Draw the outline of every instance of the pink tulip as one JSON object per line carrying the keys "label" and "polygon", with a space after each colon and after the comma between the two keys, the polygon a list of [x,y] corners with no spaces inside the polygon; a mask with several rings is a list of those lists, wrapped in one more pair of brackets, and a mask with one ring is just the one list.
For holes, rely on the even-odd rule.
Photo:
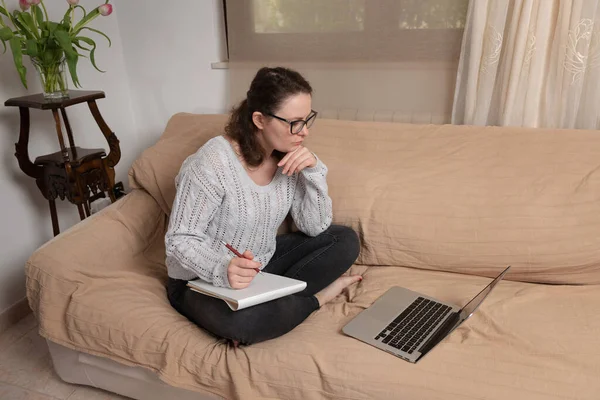
{"label": "pink tulip", "polygon": [[113,6],[110,4],[105,4],[98,7],[99,12],[102,16],[106,16],[110,15],[113,11]]}
{"label": "pink tulip", "polygon": [[79,0],[67,0],[68,4],[72,5],[73,6],[77,5],[79,2]]}
{"label": "pink tulip", "polygon": [[19,0],[19,4],[20,8],[24,11],[28,10],[30,8],[30,4],[29,4],[28,0]]}

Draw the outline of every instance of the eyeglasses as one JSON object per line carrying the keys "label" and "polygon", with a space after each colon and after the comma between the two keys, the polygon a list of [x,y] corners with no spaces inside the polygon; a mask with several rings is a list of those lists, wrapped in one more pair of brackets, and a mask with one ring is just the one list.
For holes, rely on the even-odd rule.
{"label": "eyeglasses", "polygon": [[303,130],[305,125],[308,128],[310,128],[314,122],[318,114],[319,113],[311,109],[311,113],[306,120],[302,120],[302,119],[290,121],[290,120],[280,117],[270,113],[265,113],[268,115],[281,121],[288,123],[290,126],[290,133],[294,135],[299,134]]}

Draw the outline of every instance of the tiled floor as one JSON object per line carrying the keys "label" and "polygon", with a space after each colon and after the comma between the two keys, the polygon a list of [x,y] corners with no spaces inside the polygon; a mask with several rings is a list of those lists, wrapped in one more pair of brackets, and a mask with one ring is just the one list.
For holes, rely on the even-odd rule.
{"label": "tiled floor", "polygon": [[90,387],[74,385],[62,382],[53,369],[50,356],[44,339],[39,336],[35,319],[31,314],[0,335],[0,399],[7,400],[125,400],[125,397],[120,396]]}

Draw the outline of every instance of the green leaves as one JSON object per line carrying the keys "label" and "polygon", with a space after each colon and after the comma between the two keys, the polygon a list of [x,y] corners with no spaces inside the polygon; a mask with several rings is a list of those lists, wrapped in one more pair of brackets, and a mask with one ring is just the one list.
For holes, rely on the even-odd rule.
{"label": "green leaves", "polygon": [[36,26],[35,25],[33,18],[31,14],[24,12],[22,12],[18,14],[17,18],[29,31],[33,37],[35,37],[39,38],[39,33]]}
{"label": "green leaves", "polygon": [[46,29],[47,29],[49,34],[53,34],[58,28],[60,26],[58,23],[54,22],[45,22]]}
{"label": "green leaves", "polygon": [[26,37],[27,39],[31,39],[35,38],[34,36],[27,26],[27,24],[23,22],[23,18],[19,16],[24,13],[21,12],[16,10],[12,13],[11,20],[13,24],[14,24],[17,29],[16,29],[21,35]]}
{"label": "green leaves", "polygon": [[74,57],[67,57],[67,63],[71,76],[73,83],[76,87],[81,87],[81,85],[78,79],[77,73],[76,70],[78,60],[78,56],[76,52]]}
{"label": "green leaves", "polygon": [[11,29],[7,27],[5,28],[1,28],[0,31],[0,40],[4,41],[8,41],[9,40],[14,36]]}
{"label": "green leaves", "polygon": [[3,55],[6,51],[6,46],[5,42],[9,40],[13,37],[13,34],[11,29],[7,27],[0,29],[0,42],[2,43],[3,47]]}
{"label": "green leaves", "polygon": [[80,83],[79,83],[77,74],[76,69],[79,55],[74,48],[72,42],[71,38],[68,33],[59,29],[54,32],[54,36],[55,36],[60,46],[64,51],[67,62],[68,67],[70,72],[73,83],[76,87],[81,87]]}
{"label": "green leaves", "polygon": [[66,11],[62,20],[62,24],[67,27],[67,30],[69,29],[68,27],[70,27],[72,22],[71,19],[71,15],[73,8],[71,5]]}
{"label": "green leaves", "polygon": [[26,74],[27,71],[23,64],[22,59],[21,41],[18,37],[14,37],[10,39],[10,45],[12,52],[15,64],[22,83],[27,89]]}
{"label": "green leaves", "polygon": [[99,16],[99,10],[100,9],[96,8],[88,14],[83,17],[82,19],[73,29],[74,34],[78,34],[79,30],[85,25],[93,19]]}
{"label": "green leaves", "polygon": [[25,54],[29,55],[31,57],[39,57],[38,47],[37,45],[37,41],[31,39],[26,41],[26,50]]}
{"label": "green leaves", "polygon": [[[77,69],[79,58],[89,56],[92,65],[98,72],[105,72],[98,68],[96,60],[97,42],[81,33],[86,30],[101,36],[107,40],[109,48],[112,44],[111,39],[101,31],[86,26],[93,20],[101,15],[98,7],[87,13],[84,7],[78,5],[70,6],[60,21],[56,22],[50,21],[43,1],[38,4],[32,4],[29,11],[16,10],[10,14],[4,6],[2,0],[0,0],[0,39],[5,53],[9,44],[13,56],[15,65],[23,85],[27,88],[26,77],[26,69],[23,63],[23,56],[30,56],[38,68],[48,71],[56,70],[55,66],[66,60],[71,78],[76,87],[81,87],[77,73]],[[105,0],[104,4],[108,4],[110,0]],[[81,9],[81,13],[75,12]]]}
{"label": "green leaves", "polygon": [[100,31],[92,28],[86,27],[84,27],[80,29],[80,31],[85,29],[96,33],[106,38],[109,44],[109,47],[113,46],[112,45],[112,43],[110,39],[107,35]]}
{"label": "green leaves", "polygon": [[83,17],[81,18],[85,18],[87,16],[87,12],[86,11],[84,7],[83,9],[83,7],[79,5],[76,5],[72,8],[77,9],[81,9],[83,13]]}
{"label": "green leaves", "polygon": [[87,49],[83,47],[79,46],[81,48],[87,50],[89,50],[90,54],[90,60],[95,69],[102,73],[106,72],[101,70],[97,67],[95,60],[95,56],[96,44],[92,39],[85,37],[77,37],[73,39],[74,43],[79,43],[79,41],[82,41],[87,44],[93,47],[90,48],[92,49]]}
{"label": "green leaves", "polygon": [[44,16],[42,10],[37,6],[33,6],[32,8],[32,12],[35,16],[38,26],[42,26],[44,22]]}
{"label": "green leaves", "polygon": [[75,53],[75,51],[72,44],[71,39],[68,33],[64,31],[59,29],[54,32],[54,36],[57,40],[57,41],[60,46],[64,51],[67,57],[68,56],[73,56]]}

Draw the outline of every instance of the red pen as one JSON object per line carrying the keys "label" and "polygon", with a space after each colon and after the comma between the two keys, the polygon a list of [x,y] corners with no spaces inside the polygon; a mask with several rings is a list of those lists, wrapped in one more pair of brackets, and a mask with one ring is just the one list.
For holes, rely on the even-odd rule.
{"label": "red pen", "polygon": [[[242,258],[246,258],[233,247],[229,244],[223,241],[220,242],[225,245],[230,251],[234,253],[237,257]],[[258,273],[262,273],[260,269],[256,268],[253,269]]]}

